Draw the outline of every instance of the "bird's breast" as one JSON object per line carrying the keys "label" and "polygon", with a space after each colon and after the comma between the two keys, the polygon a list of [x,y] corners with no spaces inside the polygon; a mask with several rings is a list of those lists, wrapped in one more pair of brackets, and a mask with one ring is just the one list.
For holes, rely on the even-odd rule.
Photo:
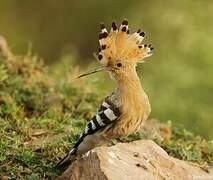
{"label": "bird's breast", "polygon": [[148,111],[140,110],[135,110],[133,111],[123,112],[119,118],[117,120],[113,126],[108,130],[107,135],[109,135],[111,137],[119,137],[126,136],[130,134],[138,131],[142,125],[146,120],[148,117],[149,113]]}
{"label": "bird's breast", "polygon": [[147,96],[144,91],[140,92],[134,91],[134,93],[117,93],[110,97],[110,100],[115,103],[116,101],[116,104],[119,108],[121,113],[120,117],[116,120],[114,124],[108,129],[107,134],[111,137],[115,137],[126,136],[134,132],[138,131],[143,123],[145,122],[149,115],[151,111],[149,100]]}

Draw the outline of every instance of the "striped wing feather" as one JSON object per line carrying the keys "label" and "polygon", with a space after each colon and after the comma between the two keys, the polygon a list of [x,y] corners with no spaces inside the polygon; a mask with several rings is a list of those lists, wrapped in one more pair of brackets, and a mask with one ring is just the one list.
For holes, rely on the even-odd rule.
{"label": "striped wing feather", "polygon": [[78,140],[69,153],[69,154],[64,157],[56,166],[58,167],[62,167],[69,162],[71,158],[75,155],[78,150],[79,145],[83,142],[85,138],[89,135],[95,134],[95,133],[111,124],[117,120],[120,115],[120,113],[118,109],[114,106],[111,104],[105,101],[104,101],[99,108],[96,114],[90,121],[86,126],[83,132],[80,136]]}
{"label": "striped wing feather", "polygon": [[[73,148],[75,148],[77,151],[77,149],[80,144],[84,139],[87,135],[90,135],[95,133],[101,129],[107,126],[115,121],[120,115],[120,114],[119,110],[112,105],[111,105],[105,101],[101,104],[101,105],[96,114],[86,126],[86,127],[80,137],[78,141]],[[70,153],[72,152],[73,154],[73,149],[72,149]]]}

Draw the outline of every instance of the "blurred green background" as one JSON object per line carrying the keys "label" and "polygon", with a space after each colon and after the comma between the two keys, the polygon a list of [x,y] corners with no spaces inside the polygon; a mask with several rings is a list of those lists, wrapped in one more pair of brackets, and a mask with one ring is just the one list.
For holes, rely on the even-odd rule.
{"label": "blurred green background", "polygon": [[[145,42],[151,42],[155,48],[155,52],[148,62],[139,66],[138,70],[142,80],[143,86],[150,98],[152,109],[151,117],[166,121],[170,120],[175,124],[182,124],[188,129],[207,138],[212,139],[213,135],[212,127],[213,107],[213,81],[212,77],[213,71],[213,52],[210,47],[213,47],[213,25],[212,21],[213,13],[213,0],[163,0],[139,1],[135,0],[131,1],[122,0],[112,1],[111,0],[105,1],[94,0],[90,1],[76,0],[65,1],[43,0],[0,0],[0,34],[6,37],[13,52],[20,54],[25,54],[28,50],[30,46],[33,53],[38,55],[49,65],[60,62],[66,54],[71,54],[71,56],[67,56],[69,61],[74,61],[76,65],[79,65],[85,68],[89,63],[95,63],[92,52],[96,50],[98,46],[98,42],[97,35],[99,31],[99,22],[102,21],[109,25],[115,19],[118,23],[125,17],[129,19],[131,32],[141,28],[146,32]],[[101,91],[101,95],[106,95],[114,86],[106,75],[101,74],[88,78],[96,88],[105,84]]]}

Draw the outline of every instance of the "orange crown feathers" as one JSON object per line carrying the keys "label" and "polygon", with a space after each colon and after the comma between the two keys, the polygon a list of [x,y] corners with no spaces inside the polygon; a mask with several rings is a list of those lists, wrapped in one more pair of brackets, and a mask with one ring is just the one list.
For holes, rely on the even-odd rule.
{"label": "orange crown feathers", "polygon": [[136,62],[143,62],[142,60],[146,57],[148,57],[152,55],[153,46],[145,44],[141,44],[144,38],[145,35],[146,34],[139,29],[136,33],[130,34],[129,35],[128,22],[125,18],[122,22],[121,26],[118,29],[114,21],[112,24],[111,29],[109,33],[103,23],[101,23],[101,32],[99,35],[99,41],[100,45],[99,52],[97,56],[97,57],[100,61],[101,64],[107,64],[109,60],[110,61],[115,61],[119,60],[138,63]]}

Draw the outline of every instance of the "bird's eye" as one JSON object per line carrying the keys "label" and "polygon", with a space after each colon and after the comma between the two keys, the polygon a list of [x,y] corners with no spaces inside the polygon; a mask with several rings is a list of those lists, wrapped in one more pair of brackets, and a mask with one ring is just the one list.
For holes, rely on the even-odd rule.
{"label": "bird's eye", "polygon": [[122,63],[117,63],[117,67],[121,67],[122,65]]}

